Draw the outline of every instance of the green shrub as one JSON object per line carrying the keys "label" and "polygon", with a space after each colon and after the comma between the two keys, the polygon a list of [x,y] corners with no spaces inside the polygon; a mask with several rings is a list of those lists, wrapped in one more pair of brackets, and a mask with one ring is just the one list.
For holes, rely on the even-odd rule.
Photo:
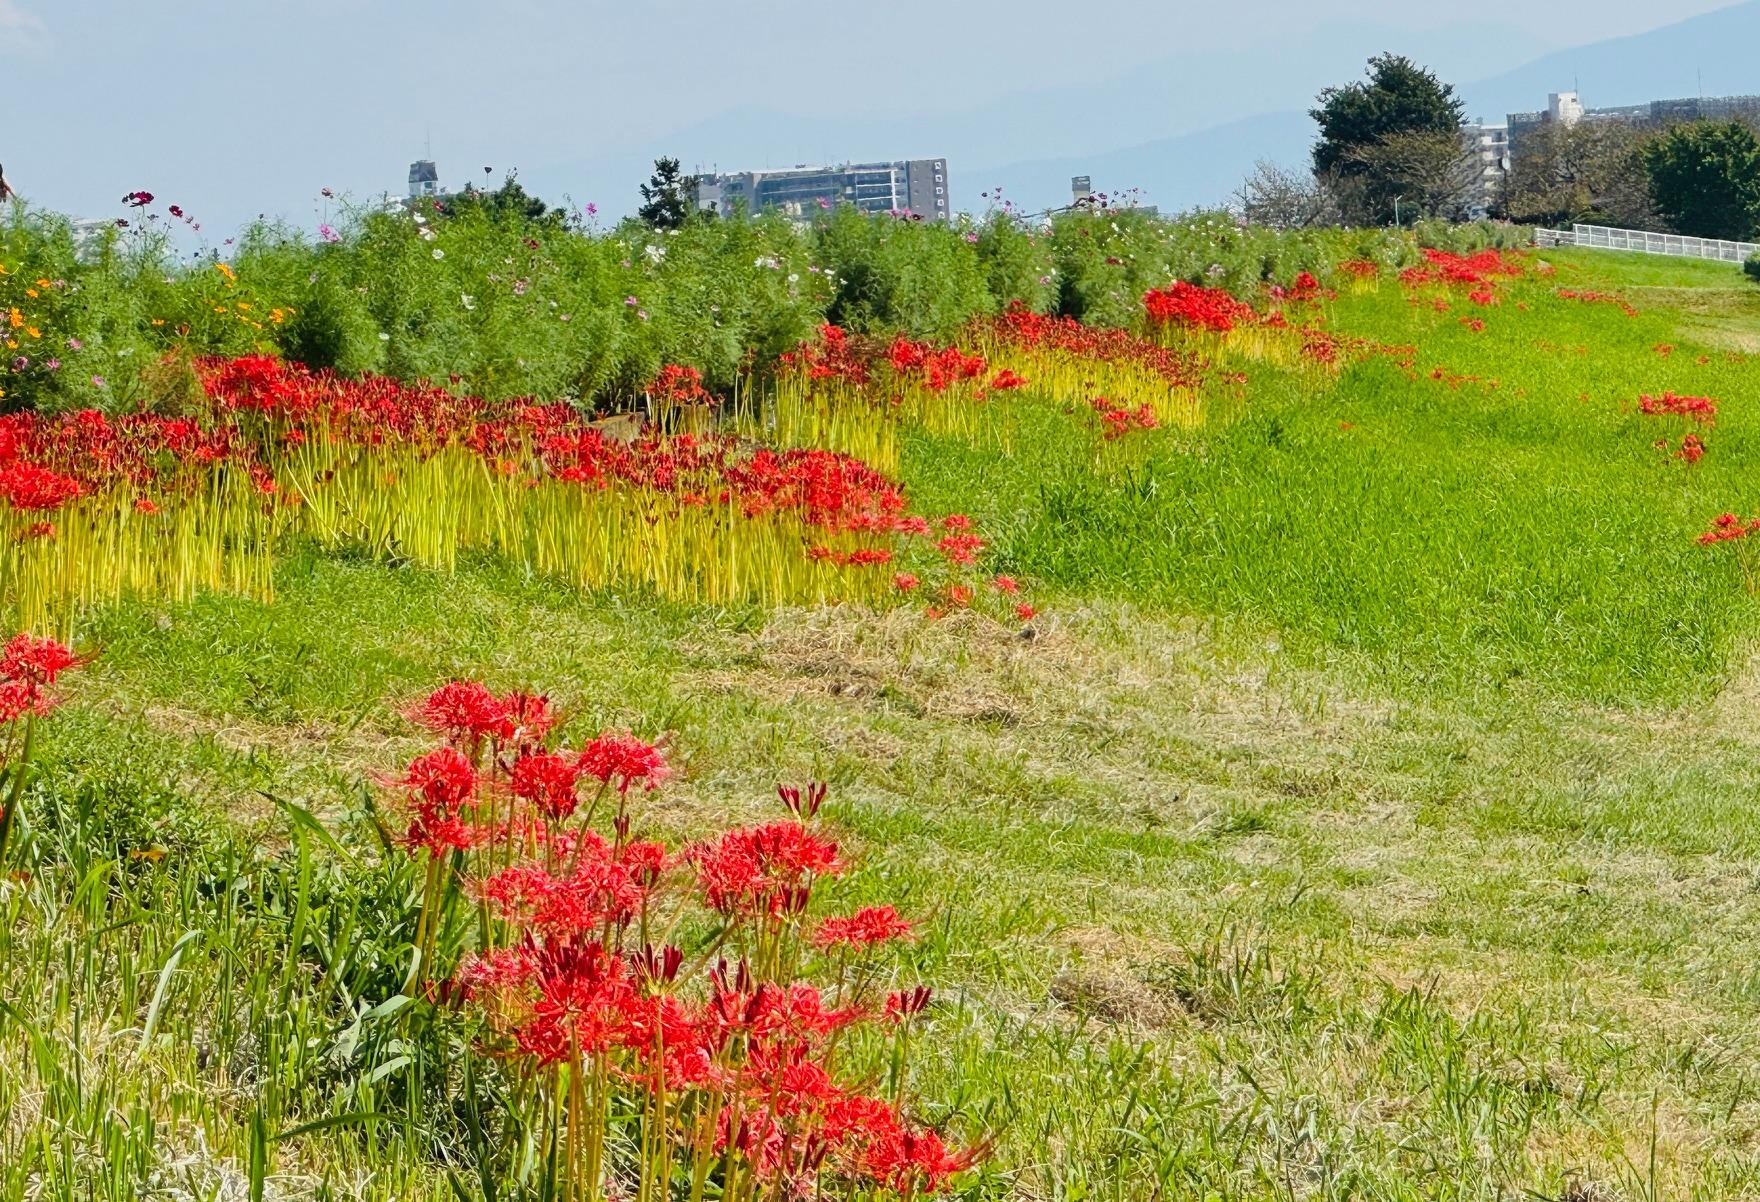
{"label": "green shrub", "polygon": [[1760,250],[1748,257],[1744,264],[1744,272],[1751,278],[1760,281]]}

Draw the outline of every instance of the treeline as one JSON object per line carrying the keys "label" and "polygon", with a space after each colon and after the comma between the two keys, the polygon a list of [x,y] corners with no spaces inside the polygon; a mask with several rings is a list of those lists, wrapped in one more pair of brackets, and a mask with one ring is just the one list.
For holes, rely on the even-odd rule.
{"label": "treeline", "polygon": [[1006,215],[949,225],[834,209],[803,225],[775,215],[717,220],[693,217],[670,231],[631,221],[606,229],[523,196],[490,194],[354,214],[314,236],[284,226],[260,225],[239,240],[226,260],[210,254],[180,260],[148,213],[83,245],[66,219],[15,204],[0,223],[0,303],[10,326],[0,380],[6,407],[125,409],[166,403],[189,385],[175,362],[199,355],[269,353],[345,373],[378,372],[498,397],[528,395],[607,407],[639,394],[665,363],[689,364],[722,393],[828,321],[865,333],[951,338],[969,321],[1016,303],[1101,324],[1127,326],[1140,321],[1142,294],[1176,279],[1209,282],[1246,294],[1264,281],[1288,282],[1305,270],[1327,280],[1342,259],[1370,259],[1391,270],[1415,262],[1420,243],[1468,250],[1512,237],[1489,225],[1281,232],[1243,226],[1226,213],[1162,220],[1133,211],[1074,212],[1031,224]]}
{"label": "treeline", "polygon": [[1736,240],[1760,237],[1760,133],[1746,120],[1664,123],[1585,119],[1570,124],[1550,122],[1523,133],[1514,146],[1508,175],[1487,177],[1475,126],[1463,126],[1465,108],[1452,86],[1407,58],[1389,53],[1370,59],[1364,79],[1323,90],[1311,112],[1318,130],[1308,170],[1296,171],[1261,163],[1240,190],[1240,207],[1256,222],[1283,228],[1400,223],[1425,216],[1456,220],[1478,213],[1525,224],[1555,225],[1578,221]]}
{"label": "treeline", "polygon": [[1741,241],[1760,239],[1760,134],[1746,120],[1723,121],[1694,121],[1665,126],[1583,121],[1572,125],[1549,124],[1523,138],[1515,153],[1500,210],[1512,220],[1546,225],[1578,221]]}

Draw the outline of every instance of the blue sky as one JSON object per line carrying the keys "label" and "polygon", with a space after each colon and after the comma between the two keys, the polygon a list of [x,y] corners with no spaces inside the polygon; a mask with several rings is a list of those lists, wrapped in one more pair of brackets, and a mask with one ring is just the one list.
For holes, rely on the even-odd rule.
{"label": "blue sky", "polygon": [[[430,137],[448,183],[520,167],[525,178],[620,212],[629,203],[631,165],[674,142],[695,154],[836,157],[874,153],[862,140],[906,128],[932,142],[941,123],[978,112],[959,147],[964,160],[987,166],[1009,162],[1035,131],[1012,127],[1007,115],[1016,94],[1059,91],[1075,106],[1087,89],[1113,81],[1191,75],[1244,50],[1265,55],[1266,79],[1243,78],[1239,69],[1168,114],[1097,111],[1062,138],[1090,137],[1096,151],[1266,110],[1311,87],[1405,36],[1431,47],[1441,69],[1489,74],[1560,46],[1640,31],[1719,7],[1723,0],[1554,0],[1545,7],[1544,34],[1521,33],[1541,9],[1530,0],[1478,0],[1470,14],[1440,6],[1235,0],[1227,5],[1115,0],[1094,9],[1064,0],[1012,0],[1009,4],[914,0],[862,5],[760,0],[713,4],[682,0],[611,4],[588,0],[191,0],[167,4],[97,0],[0,0],[0,76],[7,84],[0,124],[0,163],[28,199],[83,215],[110,216],[123,192],[144,187],[223,228],[265,211],[311,225],[319,187],[363,196],[401,187],[405,167]],[[1305,77],[1302,43],[1328,29],[1337,55]],[[897,154],[949,152],[911,145]]]}

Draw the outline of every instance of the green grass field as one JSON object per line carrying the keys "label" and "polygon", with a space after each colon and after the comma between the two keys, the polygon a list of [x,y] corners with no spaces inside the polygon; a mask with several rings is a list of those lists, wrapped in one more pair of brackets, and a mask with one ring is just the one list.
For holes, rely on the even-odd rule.
{"label": "green grass field", "polygon": [[[583,596],[478,559],[451,575],[307,550],[282,559],[272,603],[211,595],[187,605],[127,603],[84,618],[75,640],[102,650],[44,734],[43,776],[30,801],[32,869],[0,893],[0,1199],[472,1197],[465,1106],[433,1104],[448,1077],[444,1041],[416,1039],[383,1003],[397,994],[408,880],[380,861],[361,820],[372,783],[421,746],[399,707],[452,675],[547,688],[586,725],[668,733],[679,778],[658,796],[658,822],[679,837],[768,813],[776,783],[824,779],[858,865],[839,897],[894,902],[923,920],[909,966],[938,991],[912,1085],[928,1118],[996,1141],[969,1194],[1032,1199],[1733,1198],[1760,1196],[1760,750],[1755,606],[1734,547],[1696,544],[1717,513],[1760,510],[1760,291],[1728,265],[1558,251],[1555,275],[1511,283],[1496,307],[1413,305],[1395,283],[1331,302],[1329,329],[1415,349],[1415,380],[1378,356],[1333,378],[1246,361],[1245,401],[1230,419],[1105,447],[1058,405],[1026,405],[1008,453],[913,436],[902,478],[924,512],[969,512],[1043,612],[1024,631],[969,612],[931,623],[914,607],[705,611],[637,595]],[[1637,412],[1637,397],[1669,391],[1718,399],[1702,463],[1672,458],[1687,425]],[[1619,293],[1636,311],[1557,297],[1557,288]]]}

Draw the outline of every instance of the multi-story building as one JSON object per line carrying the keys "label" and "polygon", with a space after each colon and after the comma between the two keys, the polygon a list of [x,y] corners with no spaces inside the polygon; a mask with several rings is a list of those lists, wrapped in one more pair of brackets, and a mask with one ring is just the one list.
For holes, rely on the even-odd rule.
{"label": "multi-story building", "polygon": [[1510,128],[1506,125],[1489,125],[1478,121],[1462,125],[1462,136],[1467,159],[1473,173],[1469,209],[1474,216],[1485,216],[1500,198],[1510,167]]}
{"label": "multi-story building", "polygon": [[410,163],[408,179],[408,199],[442,196],[443,192],[439,180],[436,163],[432,160],[424,159]]}
{"label": "multi-story building", "polygon": [[796,167],[784,169],[728,173],[700,173],[691,181],[696,207],[720,212],[774,210],[798,217],[839,204],[848,204],[869,213],[907,213],[927,220],[950,221],[952,206],[945,159],[921,159],[904,161]]}

